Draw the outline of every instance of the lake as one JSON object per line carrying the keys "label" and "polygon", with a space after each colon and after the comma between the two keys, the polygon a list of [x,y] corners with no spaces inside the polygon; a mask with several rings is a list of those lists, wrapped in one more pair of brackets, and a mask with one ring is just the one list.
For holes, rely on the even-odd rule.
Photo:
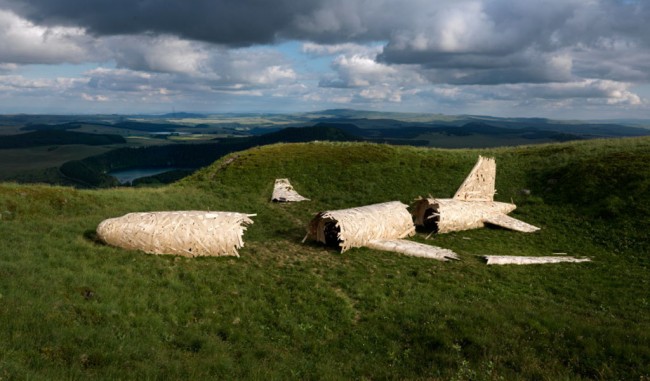
{"label": "lake", "polygon": [[188,168],[171,167],[167,167],[163,168],[158,167],[156,168],[136,168],[125,170],[110,172],[107,174],[118,179],[121,184],[131,184],[135,180],[140,178],[145,177],[151,176],[170,171],[177,170],[183,170]]}

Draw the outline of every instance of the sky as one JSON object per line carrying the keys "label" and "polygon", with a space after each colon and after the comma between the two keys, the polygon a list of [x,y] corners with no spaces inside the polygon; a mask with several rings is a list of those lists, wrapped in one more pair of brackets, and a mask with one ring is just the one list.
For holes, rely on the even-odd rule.
{"label": "sky", "polygon": [[334,108],[386,111],[580,119],[650,118],[650,0],[181,0],[0,0],[0,114],[30,113],[81,114],[111,113],[116,114],[187,112],[219,113],[236,112],[267,113],[305,112]]}

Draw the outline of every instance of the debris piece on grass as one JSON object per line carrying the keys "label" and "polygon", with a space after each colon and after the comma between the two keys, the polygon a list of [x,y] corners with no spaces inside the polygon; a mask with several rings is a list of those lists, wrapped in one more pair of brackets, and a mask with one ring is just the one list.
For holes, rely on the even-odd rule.
{"label": "debris piece on grass", "polygon": [[583,262],[587,262],[592,261],[588,258],[562,257],[548,257],[550,256],[542,257],[520,256],[493,256],[487,255],[483,257],[487,260],[487,265],[500,265],[513,264],[517,265],[536,264],[544,264],[568,262],[576,263]]}
{"label": "debris piece on grass", "polygon": [[368,242],[367,247],[377,250],[388,251],[395,252],[410,256],[447,261],[451,259],[455,260],[459,260],[458,255],[451,250],[402,239],[397,239],[395,240],[372,240]]}
{"label": "debris piece on grass", "polygon": [[281,179],[276,179],[272,196],[271,201],[276,202],[290,202],[309,201],[309,199],[302,196],[294,190],[293,186],[292,186],[287,178],[283,178]]}
{"label": "debris piece on grass", "polygon": [[244,246],[243,237],[246,226],[254,222],[249,218],[256,215],[231,212],[183,211],[163,211],[159,212],[130,213],[123,216],[102,221],[97,228],[98,237],[109,245],[131,250],[139,250],[152,254],[171,254],[189,257],[204,256],[239,256],[238,249]]}

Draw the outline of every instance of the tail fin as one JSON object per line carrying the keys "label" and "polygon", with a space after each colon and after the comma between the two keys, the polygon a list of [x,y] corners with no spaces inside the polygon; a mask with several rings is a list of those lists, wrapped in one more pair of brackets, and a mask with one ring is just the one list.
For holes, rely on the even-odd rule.
{"label": "tail fin", "polygon": [[454,196],[454,199],[466,201],[493,201],[495,190],[496,162],[494,158],[486,158],[479,155],[479,159],[468,176],[459,188]]}

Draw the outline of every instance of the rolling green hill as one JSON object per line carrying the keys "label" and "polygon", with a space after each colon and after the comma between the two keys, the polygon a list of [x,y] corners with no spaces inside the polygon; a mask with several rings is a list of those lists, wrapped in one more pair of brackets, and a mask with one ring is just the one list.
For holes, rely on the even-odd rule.
{"label": "rolling green hill", "polygon": [[[180,182],[161,188],[82,190],[64,187],[0,184],[0,379],[350,379],[525,380],[646,379],[650,376],[650,271],[650,209],[650,138],[585,141],[513,148],[470,150],[443,150],[364,143],[318,143],[276,144],[232,153]],[[532,235],[497,229],[480,229],[425,238],[427,232],[419,232],[414,240],[453,249],[462,261],[446,263],[357,248],[342,254],[312,242],[301,243],[308,220],[318,211],[396,200],[409,203],[418,196],[451,197],[480,154],[497,157],[497,201],[514,201],[519,207],[512,215],[543,228]],[[196,209],[258,213],[245,235],[241,258],[188,258],[151,255],[104,246],[95,241],[94,229],[101,220],[134,211]],[[591,263],[501,267],[486,267],[481,255],[550,255],[557,252],[593,258]],[[294,204],[269,203],[274,178],[289,177],[296,190],[313,201]]]}
{"label": "rolling green hill", "polygon": [[[6,164],[0,167],[0,180],[27,183],[43,183],[84,187],[108,187],[117,185],[117,181],[106,174],[111,171],[147,167],[175,167],[196,168],[206,166],[225,154],[256,146],[281,142],[296,142],[316,140],[354,141],[443,148],[480,148],[514,146],[598,138],[625,137],[640,137],[650,135],[649,120],[572,121],[537,118],[503,118],[490,116],[425,114],[347,110],[343,109],[291,114],[221,114],[207,115],[182,112],[158,115],[0,115],[0,161]],[[159,184],[176,179],[182,174],[176,173],[142,181]],[[107,146],[119,143],[120,148],[107,153]],[[70,149],[71,145],[85,145],[77,149]],[[23,131],[32,131],[27,134],[17,134]]]}

